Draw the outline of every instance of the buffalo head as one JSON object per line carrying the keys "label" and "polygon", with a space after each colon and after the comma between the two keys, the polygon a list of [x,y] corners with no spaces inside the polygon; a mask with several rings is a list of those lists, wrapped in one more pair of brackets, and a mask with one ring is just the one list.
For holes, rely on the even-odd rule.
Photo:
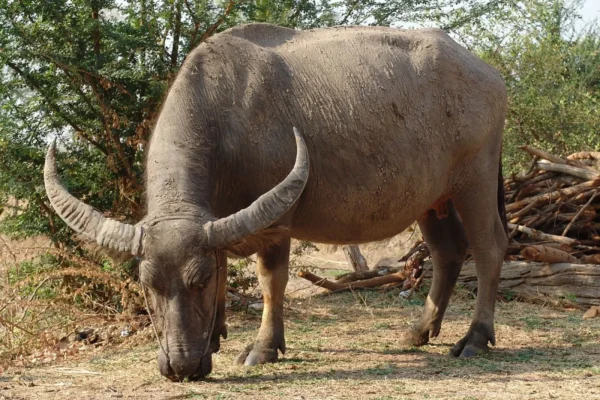
{"label": "buffalo head", "polygon": [[299,198],[308,179],[309,161],[306,146],[298,131],[294,128],[296,138],[297,152],[294,168],[282,182],[256,200],[248,207],[230,216],[220,219],[211,218],[210,210],[204,210],[197,215],[173,215],[166,213],[158,217],[149,216],[138,224],[132,225],[105,218],[103,214],[69,194],[59,180],[56,165],[54,144],[48,149],[44,171],[45,188],[52,206],[69,227],[106,248],[130,253],[142,259],[140,266],[140,279],[142,284],[150,289],[154,307],[153,317],[157,327],[162,329],[159,353],[159,367],[162,374],[172,380],[199,379],[209,374],[212,367],[211,354],[219,350],[219,336],[226,336],[224,309],[226,281],[226,258],[224,250],[265,229],[281,218]]}

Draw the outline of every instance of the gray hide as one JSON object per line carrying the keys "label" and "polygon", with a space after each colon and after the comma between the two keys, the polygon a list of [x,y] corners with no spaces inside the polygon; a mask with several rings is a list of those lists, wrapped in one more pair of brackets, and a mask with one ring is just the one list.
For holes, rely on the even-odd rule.
{"label": "gray hide", "polygon": [[[243,256],[258,252],[257,272],[265,300],[263,319],[256,340],[245,348],[235,362],[250,365],[278,360],[278,351],[284,352],[283,299],[288,273],[290,237],[324,243],[348,244],[379,240],[393,236],[417,220],[433,254],[434,278],[422,317],[400,342],[420,346],[439,334],[443,315],[469,245],[473,248],[480,283],[472,326],[450,353],[465,358],[486,350],[495,341],[493,315],[500,268],[507,244],[502,218],[500,155],[506,104],[505,86],[498,72],[467,51],[438,29],[413,31],[373,27],[341,27],[300,32],[259,23],[234,28],[212,37],[189,54],[168,95],[152,136],[146,164],[147,216],[136,227],[111,225],[69,196],[57,180],[50,153],[46,170],[48,193],[56,210],[73,228],[100,242],[98,228],[110,225],[101,243],[143,255],[139,276],[150,287],[163,337],[159,360],[160,372],[174,380],[203,378],[211,371],[211,353],[219,349],[219,334],[226,336],[224,311],[226,250]],[[143,233],[140,253],[136,249],[140,228]],[[296,146],[292,127],[298,127]],[[126,233],[125,244],[119,242],[121,233]]]}

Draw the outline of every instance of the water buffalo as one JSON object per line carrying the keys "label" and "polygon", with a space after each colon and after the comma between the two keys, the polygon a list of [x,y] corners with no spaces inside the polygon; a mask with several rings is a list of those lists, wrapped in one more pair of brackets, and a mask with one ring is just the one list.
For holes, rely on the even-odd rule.
{"label": "water buffalo", "polygon": [[56,212],[73,229],[104,246],[141,256],[140,279],[151,291],[157,322],[163,333],[158,365],[162,374],[174,380],[203,378],[212,370],[211,355],[220,348],[220,335],[226,337],[225,314],[226,253],[231,252],[242,256],[258,253],[257,273],[265,301],[262,322],[255,341],[243,350],[235,362],[246,365],[277,361],[278,351],[285,352],[283,300],[288,276],[290,238],[337,244],[363,243],[391,237],[417,221],[430,248],[434,264],[433,281],[421,318],[401,339],[399,344],[422,345],[439,334],[443,315],[470,244],[477,267],[478,291],[473,320],[468,332],[450,351],[455,356],[470,357],[494,344],[494,305],[507,239],[504,227],[500,159],[507,100],[504,82],[498,72],[456,43],[440,29],[406,30],[376,27],[340,27],[300,31],[263,24],[251,24],[230,29],[207,40],[189,54],[168,94],[151,138],[145,167],[147,216],[135,226],[114,221],[70,195],[58,180],[54,147],[48,151],[44,173],[47,194]]}

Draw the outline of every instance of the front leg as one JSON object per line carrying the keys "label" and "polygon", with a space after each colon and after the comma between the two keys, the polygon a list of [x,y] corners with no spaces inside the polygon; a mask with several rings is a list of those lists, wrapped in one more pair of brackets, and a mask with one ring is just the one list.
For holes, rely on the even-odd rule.
{"label": "front leg", "polygon": [[258,252],[257,274],[263,295],[264,306],[261,325],[256,340],[245,348],[236,359],[235,364],[250,366],[264,363],[278,361],[278,350],[285,354],[285,345],[283,315],[284,296],[288,278],[290,243],[290,238],[288,237],[276,245]]}

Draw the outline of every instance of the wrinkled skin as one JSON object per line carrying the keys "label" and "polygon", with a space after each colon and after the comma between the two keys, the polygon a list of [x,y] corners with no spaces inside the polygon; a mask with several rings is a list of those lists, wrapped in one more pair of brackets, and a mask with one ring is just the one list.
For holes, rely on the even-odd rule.
{"label": "wrinkled skin", "polygon": [[[235,361],[246,366],[276,361],[279,351],[285,352],[283,300],[288,277],[290,238],[337,244],[363,243],[391,237],[417,221],[432,252],[434,277],[421,319],[399,340],[399,345],[423,345],[440,333],[443,316],[469,246],[473,249],[478,277],[478,292],[472,326],[450,353],[466,358],[487,350],[489,342],[494,344],[494,303],[506,244],[499,164],[506,103],[505,85],[497,72],[438,30],[407,31],[372,27],[344,27],[302,32],[254,23],[215,35],[190,53],[168,95],[151,139],[146,166],[148,216],[134,227],[109,223],[93,213],[94,223],[80,224],[84,211],[58,213],[73,227],[106,246],[123,249],[142,256],[141,279],[151,290],[163,338],[159,359],[161,373],[174,380],[203,378],[211,371],[210,355],[219,349],[219,334],[225,335],[224,275],[216,272],[225,262],[226,251],[243,256],[258,253],[257,272],[265,303],[262,321],[256,340],[244,349]],[[46,188],[55,208],[68,201],[52,179],[54,171],[48,168]],[[302,133],[310,162],[299,162],[304,150],[293,142],[292,125]],[[285,178],[289,182],[273,194],[274,187]],[[292,168],[300,173],[286,178]]]}
{"label": "wrinkled skin", "polygon": [[[190,232],[201,232],[200,225],[187,219],[161,222],[148,230],[144,242],[145,248],[152,248],[151,256],[145,257],[140,266],[140,282],[151,290],[154,308],[158,318],[157,322],[163,333],[158,360],[161,373],[173,380],[192,379],[202,378],[210,373],[212,368],[211,354],[218,351],[220,346],[219,335],[226,337],[225,316],[224,312],[226,279],[226,259],[223,254],[206,253],[198,246],[201,242],[197,234],[186,235]],[[173,241],[164,241],[165,236],[171,236]]]}

